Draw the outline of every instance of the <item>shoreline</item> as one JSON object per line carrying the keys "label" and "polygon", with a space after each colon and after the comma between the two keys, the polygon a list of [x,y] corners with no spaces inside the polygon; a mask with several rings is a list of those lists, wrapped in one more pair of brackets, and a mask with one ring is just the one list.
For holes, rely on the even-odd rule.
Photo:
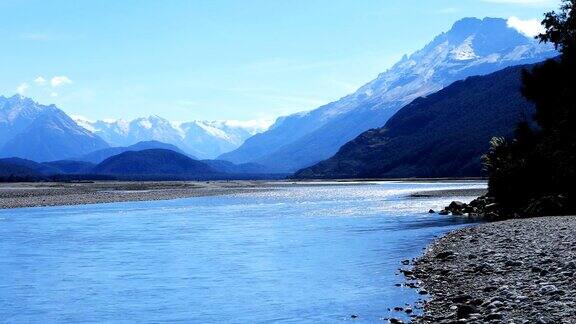
{"label": "shoreline", "polygon": [[412,270],[405,272],[408,281],[417,284],[420,292],[425,291],[429,298],[423,301],[424,315],[413,319],[413,323],[502,322],[527,323],[576,323],[576,283],[573,278],[576,273],[576,239],[573,235],[576,231],[576,216],[561,216],[510,220],[481,224],[452,231],[429,245],[424,254],[414,262]]}
{"label": "shoreline", "polygon": [[[367,185],[375,180],[363,182],[330,180],[322,181],[299,181],[283,180],[279,181],[259,180],[230,180],[228,181],[100,181],[78,182],[36,182],[0,183],[0,210],[5,209],[39,207],[79,205],[106,203],[138,201],[152,201],[234,194],[282,189],[282,188],[324,185],[334,186],[345,185]],[[427,180],[426,181],[442,182],[450,180]],[[422,179],[413,179],[414,182],[422,182]],[[401,180],[377,180],[384,182]],[[436,194],[431,190],[430,195]],[[456,193],[459,190],[450,190]],[[469,181],[463,178],[464,182]]]}
{"label": "shoreline", "polygon": [[216,181],[194,182],[175,181],[171,182],[129,182],[107,181],[97,181],[95,182],[61,183],[57,182],[35,183],[0,183],[0,209],[79,205],[121,202],[169,200],[183,198],[223,195],[268,190],[274,190],[268,182],[250,181]]}

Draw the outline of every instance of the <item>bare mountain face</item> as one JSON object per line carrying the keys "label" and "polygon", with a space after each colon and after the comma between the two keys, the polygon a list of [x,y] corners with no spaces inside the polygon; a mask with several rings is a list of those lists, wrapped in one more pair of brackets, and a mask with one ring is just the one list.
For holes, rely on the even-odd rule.
{"label": "bare mountain face", "polygon": [[213,158],[237,148],[248,138],[265,129],[258,127],[249,127],[228,121],[196,121],[180,123],[175,123],[158,116],[151,116],[146,118],[139,118],[131,121],[119,120],[98,121],[94,122],[78,118],[76,120],[78,124],[100,136],[113,146],[129,146],[142,141],[159,141],[177,146],[187,153],[196,157],[206,159]]}
{"label": "bare mountain face", "polygon": [[57,109],[53,106],[44,106],[39,104],[28,98],[17,95],[7,98],[0,95],[0,149],[10,140],[15,136],[23,131],[32,124],[35,119],[44,112]]}
{"label": "bare mountain face", "polygon": [[78,125],[62,111],[53,105],[47,106],[41,105],[28,98],[17,95],[9,98],[0,97],[0,157],[17,157],[41,162],[62,159],[70,156],[87,154],[92,151],[108,147],[107,143],[97,136]]}
{"label": "bare mountain face", "polygon": [[422,49],[404,58],[387,71],[381,74],[374,80],[363,86],[354,93],[310,112],[300,113],[281,118],[267,131],[249,138],[244,144],[234,151],[221,155],[219,159],[240,163],[252,162],[262,164],[277,171],[292,172],[330,157],[336,153],[341,146],[366,130],[383,126],[397,111],[417,98],[431,94],[440,90],[454,82],[470,76],[488,74],[513,65],[533,63],[558,55],[556,51],[550,46],[540,44],[509,27],[505,19],[487,18],[482,20],[474,18],[466,18],[455,23],[449,31],[438,36]]}

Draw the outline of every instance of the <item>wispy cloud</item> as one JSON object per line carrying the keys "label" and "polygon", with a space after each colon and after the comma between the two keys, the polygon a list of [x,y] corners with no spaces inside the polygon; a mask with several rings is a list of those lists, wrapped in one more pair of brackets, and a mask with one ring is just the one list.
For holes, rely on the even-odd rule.
{"label": "wispy cloud", "polygon": [[39,91],[39,93],[53,98],[60,96],[56,89],[66,85],[72,84],[73,82],[69,77],[64,75],[56,76],[50,78],[46,78],[43,76],[38,76],[31,80],[20,83],[16,90],[20,95],[23,95],[30,90],[34,90]]}
{"label": "wispy cloud", "polygon": [[447,7],[445,8],[441,8],[435,11],[436,14],[452,14],[460,12],[460,9],[455,7]]}
{"label": "wispy cloud", "polygon": [[517,17],[513,16],[508,19],[507,24],[508,26],[517,30],[521,33],[529,37],[533,37],[539,34],[544,32],[545,30],[541,23],[536,19],[523,20]]}
{"label": "wispy cloud", "polygon": [[40,86],[44,86],[45,85],[47,81],[44,77],[40,76],[38,76],[35,80],[34,78],[34,83]]}
{"label": "wispy cloud", "polygon": [[54,88],[60,87],[60,86],[73,83],[71,79],[69,77],[65,76],[54,76],[50,81],[50,85]]}
{"label": "wispy cloud", "polygon": [[274,121],[273,119],[265,118],[260,118],[262,119],[244,120],[227,120],[223,122],[228,126],[232,127],[236,127],[249,128],[256,130],[254,131],[263,131],[267,129],[272,125]]}
{"label": "wispy cloud", "polygon": [[21,83],[16,89],[17,93],[21,95],[24,95],[28,89],[29,87],[29,85],[25,82],[23,83]]}

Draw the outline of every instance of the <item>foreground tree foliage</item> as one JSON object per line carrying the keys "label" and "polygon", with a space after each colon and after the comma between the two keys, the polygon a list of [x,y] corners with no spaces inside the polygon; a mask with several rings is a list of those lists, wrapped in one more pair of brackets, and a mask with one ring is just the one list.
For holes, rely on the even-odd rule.
{"label": "foreground tree foliage", "polygon": [[535,126],[528,121],[519,123],[514,140],[509,141],[499,138],[492,139],[490,151],[485,155],[485,164],[489,174],[489,195],[495,198],[499,210],[498,214],[500,218],[576,214],[576,47],[576,19],[574,15],[576,0],[564,0],[559,11],[547,13],[542,23],[547,31],[537,37],[540,41],[553,43],[561,54],[559,58],[547,61],[523,73],[523,94],[527,99],[535,104],[536,110],[534,117]]}

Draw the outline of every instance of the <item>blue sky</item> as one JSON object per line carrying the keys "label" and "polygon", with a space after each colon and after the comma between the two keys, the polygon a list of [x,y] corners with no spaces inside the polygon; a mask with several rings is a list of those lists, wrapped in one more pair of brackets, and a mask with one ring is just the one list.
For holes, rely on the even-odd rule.
{"label": "blue sky", "polygon": [[239,120],[268,119],[299,111],[312,109],[346,95],[387,69],[404,54],[417,50],[462,17],[516,17],[521,20],[540,19],[545,11],[557,8],[559,0],[232,0],[147,1],[143,0],[108,0],[90,1],[0,0],[0,10],[3,14],[0,30],[3,47],[0,53],[0,94],[10,96],[18,91],[42,103],[54,103],[69,113],[85,116],[91,119],[116,118],[131,118],[156,114],[175,121],[199,119],[234,119]]}

